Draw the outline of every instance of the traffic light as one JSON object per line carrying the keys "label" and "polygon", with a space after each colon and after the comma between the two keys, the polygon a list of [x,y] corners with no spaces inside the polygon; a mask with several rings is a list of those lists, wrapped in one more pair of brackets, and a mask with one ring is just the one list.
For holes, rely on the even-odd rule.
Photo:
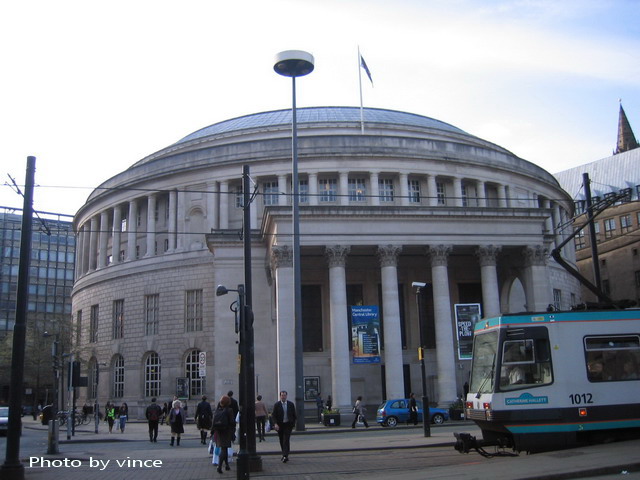
{"label": "traffic light", "polygon": [[422,361],[424,358],[424,351],[423,347],[418,347],[418,360]]}

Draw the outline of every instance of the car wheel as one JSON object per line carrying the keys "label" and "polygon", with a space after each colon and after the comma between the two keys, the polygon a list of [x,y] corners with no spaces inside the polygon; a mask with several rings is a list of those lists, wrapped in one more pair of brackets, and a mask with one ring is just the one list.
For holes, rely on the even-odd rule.
{"label": "car wheel", "polygon": [[444,423],[445,420],[443,415],[439,413],[437,413],[432,416],[432,423],[437,424],[439,425]]}
{"label": "car wheel", "polygon": [[392,416],[390,417],[388,417],[386,421],[386,425],[390,427],[394,427],[397,426],[398,420],[396,417]]}

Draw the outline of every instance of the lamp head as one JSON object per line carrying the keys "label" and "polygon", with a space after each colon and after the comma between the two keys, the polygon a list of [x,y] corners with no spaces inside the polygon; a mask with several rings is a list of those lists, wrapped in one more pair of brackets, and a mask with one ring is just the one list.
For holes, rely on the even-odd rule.
{"label": "lamp head", "polygon": [[226,287],[222,285],[218,285],[216,289],[216,296],[221,296],[226,295],[229,291]]}
{"label": "lamp head", "polygon": [[426,283],[422,282],[412,282],[412,287],[423,288],[426,286]]}
{"label": "lamp head", "polygon": [[274,71],[281,75],[291,77],[297,77],[304,76],[310,73],[314,70],[314,57],[309,53],[298,50],[289,50],[278,53],[275,57]]}

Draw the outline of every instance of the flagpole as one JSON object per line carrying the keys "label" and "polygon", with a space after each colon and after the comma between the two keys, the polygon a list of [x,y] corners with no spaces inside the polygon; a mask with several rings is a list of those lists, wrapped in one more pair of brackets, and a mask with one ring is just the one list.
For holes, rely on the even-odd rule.
{"label": "flagpole", "polygon": [[359,46],[358,44],[358,61],[359,83],[360,106],[361,131],[361,134],[364,134],[364,123],[363,102],[362,88],[361,71],[362,70],[361,63],[361,58]]}

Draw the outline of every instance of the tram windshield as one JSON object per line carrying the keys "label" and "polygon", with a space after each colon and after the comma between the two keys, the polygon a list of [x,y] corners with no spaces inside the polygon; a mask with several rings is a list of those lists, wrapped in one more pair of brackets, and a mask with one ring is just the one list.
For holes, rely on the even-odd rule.
{"label": "tram windshield", "polygon": [[492,331],[486,333],[476,334],[474,338],[473,349],[473,359],[470,382],[470,392],[479,393],[487,393],[493,391],[494,383],[494,374],[496,366],[495,364],[497,356],[498,340],[498,331]]}

